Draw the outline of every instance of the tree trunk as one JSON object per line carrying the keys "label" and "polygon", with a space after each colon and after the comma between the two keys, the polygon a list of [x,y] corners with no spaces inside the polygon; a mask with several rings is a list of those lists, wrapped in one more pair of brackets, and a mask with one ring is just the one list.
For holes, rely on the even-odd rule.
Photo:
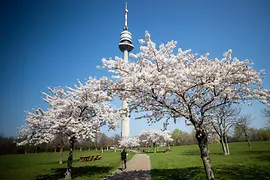
{"label": "tree trunk", "polygon": [[224,134],[224,138],[226,147],[227,155],[229,155],[230,154],[228,142],[228,138],[226,134]]}
{"label": "tree trunk", "polygon": [[59,153],[60,155],[59,160],[59,164],[62,164],[63,154],[63,141],[61,141],[59,149]]}
{"label": "tree trunk", "polygon": [[167,146],[169,150],[170,148],[170,144],[167,140]]}
{"label": "tree trunk", "polygon": [[101,151],[103,154],[103,148],[102,146]]}
{"label": "tree trunk", "polygon": [[80,147],[80,151],[82,151],[82,147]]}
{"label": "tree trunk", "polygon": [[73,136],[70,140],[70,149],[69,153],[68,162],[67,170],[65,174],[65,179],[72,179],[72,168],[73,154],[75,139]]}
{"label": "tree trunk", "polygon": [[220,139],[221,147],[222,145],[223,154],[226,155],[228,154],[224,140],[224,135],[221,135]]}
{"label": "tree trunk", "polygon": [[154,153],[156,153],[156,143],[154,143]]}
{"label": "tree trunk", "polygon": [[248,143],[249,148],[251,148],[251,146],[249,138],[247,132],[245,130],[245,136]]}
{"label": "tree trunk", "polygon": [[202,160],[204,165],[204,167],[206,174],[208,180],[214,180],[214,175],[211,164],[210,156],[208,150],[208,143],[207,136],[205,132],[205,131],[200,128],[196,128],[196,138],[198,142],[198,147],[199,145]]}

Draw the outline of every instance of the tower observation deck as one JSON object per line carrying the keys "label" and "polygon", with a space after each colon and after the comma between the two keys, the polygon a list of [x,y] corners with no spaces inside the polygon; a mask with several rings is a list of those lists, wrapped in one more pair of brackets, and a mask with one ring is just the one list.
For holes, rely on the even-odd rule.
{"label": "tower observation deck", "polygon": [[123,30],[120,34],[120,38],[119,49],[123,52],[127,50],[128,52],[132,51],[134,47],[132,43],[132,36],[131,32],[128,31],[128,27],[127,23],[128,21],[127,16],[128,14],[127,3],[126,1],[125,16],[125,25]]}

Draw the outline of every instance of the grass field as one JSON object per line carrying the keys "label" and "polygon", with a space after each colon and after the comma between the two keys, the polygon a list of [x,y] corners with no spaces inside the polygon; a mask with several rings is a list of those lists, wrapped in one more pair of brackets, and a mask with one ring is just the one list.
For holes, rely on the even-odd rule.
{"label": "grass field", "polygon": [[[212,163],[216,179],[223,180],[261,180],[270,179],[270,141],[266,142],[252,142],[252,147],[250,150],[246,143],[231,143],[230,146],[231,155],[227,156],[222,155],[220,144],[213,144],[209,145]],[[46,153],[14,155],[6,155],[0,156],[0,180],[46,180],[63,179],[66,169],[68,152],[64,152],[63,159],[64,161],[62,165],[58,165],[59,153]],[[159,153],[146,153],[150,156],[151,162],[151,174],[153,180],[167,180],[172,179],[195,180],[207,179],[206,178],[198,147],[197,145],[192,145],[190,146],[185,146],[171,147],[172,152],[166,153],[163,152]],[[73,178],[77,180],[95,180],[107,175],[117,169],[120,165],[120,152],[104,151],[102,160],[86,162],[78,162],[79,156],[91,155],[95,155],[99,153],[95,151],[75,151],[73,165]],[[129,160],[131,157],[133,155],[129,155]]]}
{"label": "grass field", "polygon": [[[46,180],[63,179],[67,165],[67,161],[68,153],[67,151],[63,153],[63,165],[58,164],[59,157],[59,153],[44,153],[32,154],[10,155],[4,155],[0,156],[0,180]],[[77,180],[95,180],[107,175],[112,172],[116,170],[120,165],[120,152],[105,151],[102,155],[104,157],[100,160],[84,162],[78,162],[79,157],[82,156],[101,154],[95,151],[74,151],[73,172],[73,178]],[[128,157],[130,159],[135,153],[131,153]]]}
{"label": "grass field", "polygon": [[[253,148],[249,149],[247,143],[230,143],[230,149],[231,155],[225,156],[221,154],[222,150],[220,144],[213,144],[209,145],[211,156],[212,163],[216,179],[223,180],[261,180],[270,179],[270,141],[267,142],[252,142],[252,147]],[[171,147],[172,152],[166,153],[147,153],[150,157],[151,161],[151,174],[153,180],[163,180],[174,179],[193,180],[206,179],[206,177],[203,166],[198,147],[197,145],[193,145],[189,146],[185,146]]]}

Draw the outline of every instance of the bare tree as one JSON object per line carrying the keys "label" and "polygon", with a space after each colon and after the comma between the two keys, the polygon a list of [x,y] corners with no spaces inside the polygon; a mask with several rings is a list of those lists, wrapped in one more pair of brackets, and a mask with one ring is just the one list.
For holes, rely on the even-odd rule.
{"label": "bare tree", "polygon": [[240,109],[234,106],[232,105],[234,104],[226,104],[215,109],[214,112],[213,119],[211,122],[212,127],[219,137],[222,148],[224,155],[228,155],[230,154],[228,142],[228,133],[231,127],[236,124],[237,118],[240,112]]}
{"label": "bare tree", "polygon": [[263,112],[264,114],[267,119],[266,126],[269,127],[270,127],[270,106],[266,107],[268,108],[265,108]]}
{"label": "bare tree", "polygon": [[112,138],[113,139],[113,143],[114,145],[118,145],[119,139],[120,141],[121,137],[119,134],[115,134]]}
{"label": "bare tree", "polygon": [[55,153],[56,151],[56,149],[59,148],[59,164],[62,164],[63,162],[63,152],[65,142],[64,144],[65,141],[66,143],[67,145],[68,143],[68,139],[63,137],[63,136],[60,135],[56,137],[56,138],[52,143],[55,149]]}
{"label": "bare tree", "polygon": [[251,148],[251,146],[248,133],[249,127],[251,123],[252,119],[250,114],[247,115],[239,117],[236,124],[237,124],[237,126],[241,128],[245,136],[246,140],[248,143],[249,148]]}

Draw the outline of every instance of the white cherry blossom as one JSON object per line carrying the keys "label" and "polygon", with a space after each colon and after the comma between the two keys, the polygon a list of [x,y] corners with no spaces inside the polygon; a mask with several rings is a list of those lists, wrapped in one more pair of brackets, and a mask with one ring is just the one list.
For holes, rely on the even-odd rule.
{"label": "white cherry blossom", "polygon": [[131,56],[134,60],[125,61],[121,58],[117,57],[107,60],[103,58],[103,68],[107,68],[109,71],[118,75],[113,86],[111,86],[112,91],[122,99],[127,99],[131,110],[138,112],[144,112],[142,117],[153,123],[161,120],[165,120],[167,125],[168,120],[172,119],[175,121],[178,119],[185,118],[194,126],[204,165],[208,179],[214,179],[214,176],[211,165],[207,145],[207,135],[203,125],[205,120],[211,116],[211,110],[228,103],[245,103],[250,100],[256,99],[265,103],[265,99],[269,96],[269,91],[262,88],[262,77],[265,71],[258,71],[253,68],[253,63],[249,60],[242,61],[235,57],[232,57],[232,50],[228,50],[221,59],[215,58],[210,58],[208,53],[202,56],[197,56],[197,54],[192,54],[190,50],[182,50],[180,47],[176,53],[174,52],[177,42],[173,41],[157,46],[151,39],[150,33],[146,32],[145,39],[139,41],[142,45],[139,53]]}
{"label": "white cherry blossom", "polygon": [[132,147],[136,147],[140,146],[139,142],[139,138],[136,136],[132,137],[126,137],[122,138],[119,142],[120,147],[130,148]]}
{"label": "white cherry blossom", "polygon": [[45,112],[38,108],[35,113],[28,112],[26,119],[26,125],[21,128],[20,132],[20,136],[26,138],[26,139],[18,144],[21,145],[28,143],[36,144],[47,143],[52,141],[59,136],[64,136],[69,138],[70,144],[70,151],[68,161],[68,166],[66,174],[66,178],[71,178],[71,172],[74,143],[81,140],[95,138],[101,126],[108,124],[111,129],[114,129],[117,125],[117,120],[121,120],[121,111],[110,106],[108,102],[112,100],[111,94],[108,90],[111,83],[106,77],[99,80],[90,77],[86,84],[82,84],[79,80],[77,85],[73,88],[68,87],[66,88],[59,87],[53,88],[48,88],[49,93],[43,93],[45,97],[43,99],[50,106]]}

